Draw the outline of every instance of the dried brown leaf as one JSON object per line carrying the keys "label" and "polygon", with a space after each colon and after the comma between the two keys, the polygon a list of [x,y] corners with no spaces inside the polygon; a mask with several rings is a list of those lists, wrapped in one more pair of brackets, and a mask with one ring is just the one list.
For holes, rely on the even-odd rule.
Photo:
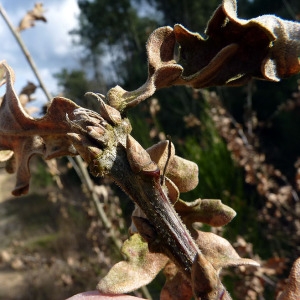
{"label": "dried brown leaf", "polygon": [[44,13],[45,11],[43,5],[43,3],[36,3],[33,9],[33,10],[26,12],[28,13],[24,16],[19,25],[18,30],[21,31],[29,28],[35,26],[35,21],[40,21],[47,22],[46,18],[44,17]]}
{"label": "dried brown leaf", "polygon": [[175,155],[172,160],[170,160],[169,164],[167,169],[166,176],[175,183],[178,188],[180,192],[187,192],[194,189],[198,184],[198,166],[197,164],[193,162]]}
{"label": "dried brown leaf", "polygon": [[147,173],[151,172],[155,172],[159,174],[159,170],[157,165],[153,162],[149,154],[132,136],[128,135],[127,138],[126,145],[128,162],[129,162],[131,168],[134,173],[147,172]]}
{"label": "dried brown leaf", "polygon": [[[121,111],[134,106],[153,95],[156,90],[173,85],[186,85],[199,88],[222,85],[240,85],[245,83],[253,77],[260,79],[275,81],[299,73],[300,69],[300,63],[299,59],[300,49],[299,33],[300,23],[283,20],[275,16],[267,15],[248,20],[238,19],[237,14],[236,0],[223,0],[222,5],[215,11],[208,24],[206,31],[207,38],[205,39],[197,33],[193,33],[180,25],[175,25],[173,29],[169,27],[162,27],[154,31],[150,36],[147,42],[148,66],[148,78],[145,84],[136,90],[131,92],[126,91],[118,86],[110,90],[107,97],[109,104]],[[179,44],[179,58],[177,62],[174,57],[175,47]]]}
{"label": "dried brown leaf", "polygon": [[183,220],[185,224],[189,227],[192,223],[197,222],[201,222],[213,226],[217,227],[226,225],[228,223],[235,217],[236,213],[233,209],[226,205],[221,202],[221,200],[213,199],[198,199],[192,202],[186,202],[181,200],[177,200],[174,204],[174,207]]}
{"label": "dried brown leaf", "polygon": [[128,260],[119,262],[112,267],[107,275],[98,283],[97,288],[100,292],[114,294],[127,293],[137,289],[151,282],[155,278],[158,273],[166,264],[169,258],[162,254],[148,252],[148,244],[144,242],[139,234],[135,234],[123,243],[122,252]]}
{"label": "dried brown leaf", "polygon": [[300,258],[298,258],[294,263],[289,276],[287,284],[283,292],[279,295],[278,300],[296,300],[300,299]]}
{"label": "dried brown leaf", "polygon": [[95,98],[99,102],[100,106],[100,113],[102,117],[112,125],[115,125],[120,123],[122,119],[120,112],[111,106],[108,105],[104,102],[105,96],[101,95],[102,94],[97,94],[90,92],[89,92],[84,95],[86,96],[91,96]]}
{"label": "dried brown leaf", "polygon": [[169,148],[168,150],[169,145],[169,141],[165,141],[162,141],[148,148],[147,151],[149,154],[151,158],[158,166],[161,170],[163,170],[165,166],[169,155],[171,161],[173,158],[175,154],[175,148],[173,143],[171,143],[170,152],[169,154]]}
{"label": "dried brown leaf", "polygon": [[181,54],[179,62],[184,68],[182,78],[186,83],[195,87],[202,87],[214,85],[222,85],[226,84],[233,85],[240,84],[245,82],[252,77],[274,81],[278,81],[283,78],[296,74],[300,71],[300,64],[298,58],[300,51],[300,45],[298,35],[300,24],[297,22],[290,22],[271,15],[265,15],[254,19],[246,20],[239,19],[237,16],[237,8],[235,0],[223,0],[222,4],[215,12],[208,24],[206,31],[208,38],[204,40],[198,33],[191,33],[180,25],[176,25],[174,28],[176,39],[181,47]]}
{"label": "dried brown leaf", "polygon": [[166,173],[165,175],[175,184],[180,192],[186,192],[191,190],[195,188],[198,184],[198,168],[197,164],[191,161],[187,160],[175,155],[175,149],[173,143],[171,143],[171,149],[170,154],[168,149],[169,141],[163,141],[158,143],[147,149],[147,150],[152,160],[159,166],[160,170],[164,170],[164,169],[169,157],[169,162],[167,166]]}
{"label": "dried brown leaf", "polygon": [[146,47],[148,58],[148,78],[144,85],[143,85],[135,91],[129,92],[118,86],[111,89],[108,93],[107,97],[109,105],[114,107],[121,111],[125,110],[127,108],[133,107],[137,105],[154,94],[155,90],[165,87],[170,86],[175,82],[182,72],[182,67],[175,62],[174,55],[174,49],[176,42],[173,29],[167,26],[159,28],[152,33],[148,39]]}
{"label": "dried brown leaf", "polygon": [[231,298],[221,282],[220,277],[219,279],[218,273],[211,263],[205,257],[200,251],[196,256],[193,265],[191,277],[192,277],[193,294],[195,295],[196,299],[203,300],[215,300],[220,299],[231,300]]}
{"label": "dried brown leaf", "polygon": [[[201,259],[197,262],[193,272],[194,272],[194,279],[193,283],[185,277],[177,266],[170,262],[167,265],[164,271],[166,278],[166,282],[161,294],[161,299],[167,300],[170,299],[190,299],[194,288],[194,293],[201,296],[201,299],[231,299],[230,296],[219,280],[218,275],[222,268],[230,266],[238,266],[243,265],[260,266],[255,260],[240,257],[228,241],[219,236],[209,232],[203,232],[192,229],[192,232],[201,254]],[[158,238],[154,227],[145,218],[145,216],[138,207],[135,211],[135,216],[133,219],[139,231],[142,232],[142,236],[151,244]],[[153,261],[161,259],[159,256],[155,257],[153,252]],[[216,294],[220,297],[224,298],[217,298]]]}
{"label": "dried brown leaf", "polygon": [[241,258],[227,240],[213,233],[209,232],[204,232],[198,231],[195,234],[195,241],[202,253],[205,257],[212,265],[219,272],[222,268],[231,266],[250,265],[259,267],[258,263],[251,259],[245,258]]}
{"label": "dried brown leaf", "polygon": [[171,261],[166,266],[164,270],[166,277],[166,282],[161,294],[161,299],[165,300],[174,299],[190,299],[193,293],[204,299],[231,299],[231,297],[223,286],[218,277],[220,270],[225,267],[232,266],[248,265],[255,266],[259,266],[259,264],[250,259],[240,257],[233,248],[228,241],[212,233],[196,231],[195,236],[196,242],[199,247],[201,255],[199,253],[195,261],[192,274],[193,279],[193,283],[189,282],[185,277]]}
{"label": "dried brown leaf", "polygon": [[166,192],[170,201],[173,203],[175,203],[179,200],[180,192],[178,188],[173,181],[172,181],[167,177],[165,177],[165,182]]}
{"label": "dried brown leaf", "polygon": [[30,176],[29,163],[30,158],[35,154],[41,155],[46,159],[59,156],[68,155],[73,155],[77,153],[68,139],[64,138],[69,130],[69,126],[66,121],[66,113],[72,115],[74,110],[79,107],[71,101],[67,99],[59,97],[53,99],[46,115],[40,119],[35,119],[28,115],[22,106],[13,88],[13,81],[14,75],[12,70],[5,62],[1,62],[1,67],[6,69],[6,94],[1,104],[0,111],[0,150],[9,150],[14,152],[13,162],[10,166],[12,172],[17,172],[17,180],[15,188],[13,192],[14,195],[20,195],[28,192]]}

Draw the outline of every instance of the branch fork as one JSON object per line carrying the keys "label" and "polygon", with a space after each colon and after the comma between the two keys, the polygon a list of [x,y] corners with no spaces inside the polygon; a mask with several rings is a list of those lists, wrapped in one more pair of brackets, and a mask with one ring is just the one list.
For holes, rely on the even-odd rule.
{"label": "branch fork", "polygon": [[[17,172],[17,180],[13,195],[27,194],[30,179],[29,160],[36,153],[47,159],[68,155],[79,155],[88,163],[91,173],[97,176],[109,176],[129,195],[136,205],[132,218],[131,236],[122,246],[128,260],[116,264],[98,284],[99,291],[109,293],[126,293],[150,282],[164,267],[167,279],[161,294],[161,300],[175,299],[188,300],[194,295],[195,299],[210,300],[231,299],[219,278],[219,273],[223,267],[243,265],[259,266],[254,260],[241,258],[226,240],[214,234],[197,230],[192,226],[196,221],[215,226],[225,226],[235,215],[235,211],[217,199],[200,199],[187,203],[180,199],[180,193],[192,190],[198,183],[198,165],[175,155],[175,147],[166,140],[145,150],[131,135],[131,123],[126,117],[126,111],[153,95],[156,90],[174,85],[183,85],[199,88],[220,85],[241,85],[254,77],[274,81],[299,73],[300,69],[299,57],[300,53],[299,23],[282,20],[274,16],[263,16],[249,20],[238,19],[236,0],[224,0],[209,21],[206,31],[208,38],[204,39],[197,33],[193,33],[178,24],[173,27],[161,27],[151,34],[147,43],[148,65],[148,78],[144,85],[134,91],[127,91],[117,86],[108,91],[107,95],[86,93],[99,102],[100,109],[98,113],[80,107],[70,100],[62,97],[54,97],[45,116],[39,119],[31,118],[22,107],[13,87],[14,73],[4,61],[0,62],[0,68],[6,76],[1,82],[6,82],[6,94],[0,106],[0,160],[6,162],[8,172]],[[280,299],[293,300],[299,263],[297,262],[291,274],[289,289]],[[173,57],[176,43],[180,48],[178,60]],[[175,286],[178,293],[173,292]]]}

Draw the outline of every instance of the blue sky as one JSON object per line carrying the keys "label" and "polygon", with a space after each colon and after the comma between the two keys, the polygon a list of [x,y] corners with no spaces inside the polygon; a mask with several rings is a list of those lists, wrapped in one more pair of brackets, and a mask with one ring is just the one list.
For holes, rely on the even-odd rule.
{"label": "blue sky", "polygon": [[[47,19],[47,23],[41,22],[36,22],[36,26],[21,32],[21,35],[35,62],[40,72],[41,76],[52,95],[56,95],[59,91],[56,81],[53,77],[53,74],[58,72],[63,68],[79,67],[80,49],[72,44],[72,37],[67,33],[77,26],[77,18],[79,11],[77,0],[43,0],[43,5],[46,10],[45,15]],[[38,83],[25,58],[14,38],[0,15],[0,61],[5,60],[11,65],[15,72],[16,78],[15,88],[17,93],[26,85],[27,81],[31,81],[38,85]],[[20,21],[27,12],[33,8],[37,0],[0,0],[1,6],[4,8],[12,23],[17,27]],[[41,103],[47,100],[40,89],[35,94],[37,102]],[[0,90],[0,95],[3,95],[5,91],[2,86]]]}

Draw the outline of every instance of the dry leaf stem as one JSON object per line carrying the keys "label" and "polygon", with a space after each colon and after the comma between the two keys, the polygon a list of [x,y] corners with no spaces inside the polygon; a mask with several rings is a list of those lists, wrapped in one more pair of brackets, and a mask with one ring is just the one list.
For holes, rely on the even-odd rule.
{"label": "dry leaf stem", "polygon": [[149,248],[155,252],[160,252],[165,253],[171,257],[177,264],[188,278],[190,278],[192,265],[196,255],[199,251],[193,239],[178,215],[162,189],[160,182],[159,173],[151,172],[148,174],[142,172],[135,174],[131,169],[127,160],[125,148],[119,147],[116,157],[112,157],[111,160],[114,161],[110,171],[110,175],[115,181],[141,208],[149,220],[149,226],[144,222],[144,229],[138,228],[141,235],[148,240]]}

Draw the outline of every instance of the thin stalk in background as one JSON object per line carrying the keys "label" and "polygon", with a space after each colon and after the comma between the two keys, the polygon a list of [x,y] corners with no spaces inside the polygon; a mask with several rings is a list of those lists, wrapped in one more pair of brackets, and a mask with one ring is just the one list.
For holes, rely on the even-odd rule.
{"label": "thin stalk in background", "polygon": [[[99,217],[101,220],[105,228],[109,231],[109,235],[114,244],[118,251],[120,251],[122,244],[122,240],[118,239],[115,233],[111,223],[108,217],[103,208],[102,202],[100,203],[97,195],[94,189],[94,184],[91,179],[84,163],[80,156],[76,156],[76,161],[71,157],[68,156],[68,159],[82,182],[87,188],[94,204]],[[34,61],[30,53],[22,39],[19,33],[13,25],[10,20],[6,12],[0,3],[0,13],[5,21],[16,40],[27,60],[30,66],[38,81],[40,86],[49,102],[51,101],[52,97],[41,77]],[[146,286],[141,289],[142,294],[148,299],[153,300]]]}

